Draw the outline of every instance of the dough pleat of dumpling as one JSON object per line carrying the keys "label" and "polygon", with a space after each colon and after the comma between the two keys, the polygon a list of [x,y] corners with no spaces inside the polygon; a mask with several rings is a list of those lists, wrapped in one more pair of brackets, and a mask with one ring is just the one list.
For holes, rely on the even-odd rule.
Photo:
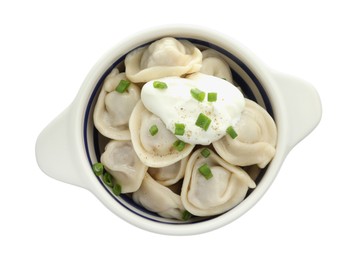
{"label": "dough pleat of dumpling", "polygon": [[120,93],[115,90],[121,80],[127,80],[125,73],[119,73],[119,69],[114,68],[106,78],[103,85],[95,106],[93,118],[95,126],[101,134],[111,139],[118,140],[130,140],[130,133],[128,127],[129,118],[134,107],[140,99],[140,88],[132,82],[125,93]]}
{"label": "dough pleat of dumpling", "polygon": [[[244,199],[249,188],[255,188],[255,183],[244,170],[239,167],[230,164],[226,162],[210,149],[210,155],[206,158],[201,155],[202,148],[195,151],[190,157],[187,165],[181,193],[181,199],[183,204],[187,211],[196,216],[211,216],[223,213],[237,205]],[[211,178],[207,179],[200,173],[199,169],[204,164],[208,165],[213,175]]]}
{"label": "dough pleat of dumpling", "polygon": [[200,71],[202,73],[222,78],[228,81],[233,84],[233,80],[231,71],[229,66],[225,60],[223,59],[219,53],[212,49],[207,49],[202,52],[203,57],[202,61],[202,65]]}
{"label": "dough pleat of dumpling", "polygon": [[235,129],[238,135],[234,140],[228,135],[213,143],[213,146],[217,152],[223,159],[232,164],[240,166],[246,166],[256,164],[261,168],[265,168],[274,156],[277,138],[277,131],[275,123],[271,116],[267,112],[265,109],[253,101],[246,99],[245,108]]}
{"label": "dough pleat of dumpling", "polygon": [[148,173],[146,173],[143,180],[141,187],[137,191],[133,193],[132,197],[135,202],[148,210],[156,213],[163,217],[168,218],[172,218],[182,220],[183,213],[185,210],[181,202],[180,196],[176,194],[171,190],[155,181]]}
{"label": "dough pleat of dumpling", "polygon": [[[157,168],[171,165],[181,160],[189,155],[194,147],[194,145],[186,144],[183,150],[179,151],[173,146],[174,142],[178,140],[175,135],[168,130],[160,118],[153,114],[144,107],[142,101],[139,101],[135,107],[130,118],[129,125],[133,146],[138,156],[143,163],[148,166]],[[149,130],[154,124],[158,127],[158,131],[156,135],[152,136]]]}
{"label": "dough pleat of dumpling", "polygon": [[147,82],[151,80],[171,76],[180,76],[182,75],[196,72],[200,70],[202,59],[202,52],[187,40],[177,40],[171,37],[166,37],[152,43],[148,46],[139,48],[129,53],[125,58],[126,74],[129,79],[133,82]]}
{"label": "dough pleat of dumpling", "polygon": [[187,157],[186,157],[181,160],[171,165],[159,168],[155,168],[151,167],[148,170],[148,172],[156,181],[165,186],[169,186],[174,184],[176,183],[184,177],[186,167],[187,163]]}
{"label": "dough pleat of dumpling", "polygon": [[148,167],[143,164],[139,159],[136,154],[133,148],[131,141],[122,141],[112,140],[106,145],[104,153],[101,156],[101,162],[105,168],[121,186],[121,193],[127,193],[136,191],[140,186],[144,177],[144,175]]}

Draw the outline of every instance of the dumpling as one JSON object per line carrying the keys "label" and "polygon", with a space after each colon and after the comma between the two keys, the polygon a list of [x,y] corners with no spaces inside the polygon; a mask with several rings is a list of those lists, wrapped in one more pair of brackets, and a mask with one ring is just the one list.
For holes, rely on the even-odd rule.
{"label": "dumpling", "polygon": [[171,165],[159,168],[152,168],[152,167],[148,169],[148,173],[152,176],[154,180],[165,186],[169,186],[172,185],[176,183],[184,177],[186,165],[187,163],[187,157],[185,157],[185,158]]}
{"label": "dumpling", "polygon": [[201,67],[202,57],[200,50],[187,40],[177,40],[171,37],[167,37],[156,41],[146,47],[142,47],[133,51],[126,56],[125,61],[127,78],[133,82],[147,82],[151,80],[169,76],[180,76],[184,74],[193,73],[199,71]]}
{"label": "dumpling", "polygon": [[134,192],[132,197],[135,203],[142,206],[148,210],[156,213],[163,217],[168,218],[172,218],[182,220],[183,214],[185,210],[181,202],[180,196],[176,194],[171,190],[155,181],[150,175],[146,173],[141,186],[138,191]]}
{"label": "dumpling", "polygon": [[118,140],[130,140],[130,133],[128,127],[128,122],[132,111],[138,100],[140,100],[140,88],[133,83],[130,83],[129,87],[124,93],[120,93],[115,90],[121,80],[127,80],[125,73],[119,73],[119,69],[114,68],[107,77],[106,77],[96,104],[93,117],[95,126],[101,134],[111,139]]}
{"label": "dumpling", "polygon": [[224,60],[223,59],[219,53],[211,49],[207,49],[202,52],[203,57],[202,64],[200,71],[202,73],[222,78],[228,81],[233,84],[233,80],[230,68],[226,61]]}
{"label": "dumpling", "polygon": [[[206,159],[200,152],[205,148],[202,148],[195,151],[190,157],[187,165],[181,193],[181,199],[183,204],[187,211],[196,216],[211,216],[225,212],[238,204],[244,199],[249,188],[255,188],[255,183],[244,170],[239,167],[231,165],[223,160],[217,154],[210,150],[210,154]],[[208,166],[213,176],[208,178],[201,174],[200,167],[204,167],[205,163]]]}
{"label": "dumpling", "polygon": [[217,152],[223,159],[232,164],[240,166],[246,166],[256,164],[261,168],[265,168],[274,156],[277,136],[277,129],[274,121],[268,113],[258,104],[246,98],[245,108],[241,116],[240,120],[237,124],[235,129],[238,135],[234,140],[228,135],[217,141],[213,142],[213,146]]}
{"label": "dumpling", "polygon": [[[183,149],[178,149],[173,145],[177,142],[180,142],[173,133],[168,130],[160,118],[153,114],[144,107],[142,101],[139,101],[135,107],[130,118],[129,125],[133,146],[138,156],[143,163],[148,166],[157,168],[171,165],[179,161],[188,156],[194,147],[194,145],[188,144],[186,143]],[[157,126],[158,132],[154,135],[151,134],[150,130],[152,126]]]}
{"label": "dumpling", "polygon": [[139,159],[136,154],[133,148],[131,141],[122,141],[112,140],[106,145],[104,153],[101,156],[101,162],[105,168],[121,186],[121,193],[127,193],[136,191],[140,186],[144,177],[144,175],[148,167],[143,164]]}

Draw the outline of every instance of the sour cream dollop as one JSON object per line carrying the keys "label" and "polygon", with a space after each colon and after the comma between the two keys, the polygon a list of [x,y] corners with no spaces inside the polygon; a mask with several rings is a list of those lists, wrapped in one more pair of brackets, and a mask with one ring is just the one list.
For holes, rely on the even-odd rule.
{"label": "sour cream dollop", "polygon": [[[185,143],[207,145],[223,137],[226,133],[226,129],[231,126],[234,128],[238,122],[245,105],[245,101],[243,95],[237,87],[223,79],[200,73],[191,78],[167,77],[147,82],[143,87],[141,93],[141,99],[145,107],[151,112],[159,117],[170,131],[174,134],[176,124],[182,124],[186,127],[183,135],[176,135],[177,138],[185,142]],[[207,130],[196,125],[197,119],[201,113],[212,120]],[[194,98],[191,93],[191,89],[197,89],[206,93],[203,101],[199,101]],[[154,81],[164,82],[167,86],[166,88],[154,88]],[[213,102],[208,101],[208,93],[217,93],[217,100]]]}

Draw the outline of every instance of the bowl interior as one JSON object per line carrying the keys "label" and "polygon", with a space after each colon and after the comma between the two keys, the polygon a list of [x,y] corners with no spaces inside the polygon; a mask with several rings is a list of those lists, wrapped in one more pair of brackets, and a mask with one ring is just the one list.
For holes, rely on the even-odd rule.
{"label": "bowl interior", "polygon": [[[240,59],[227,50],[221,47],[199,39],[176,37],[179,39],[184,39],[188,40],[202,50],[209,48],[213,49],[221,54],[230,67],[235,85],[240,88],[244,96],[256,102],[267,110],[270,115],[274,118],[273,108],[266,92],[261,83],[249,67]],[[104,80],[113,68],[117,67],[120,71],[124,71],[124,64],[125,54],[118,58],[112,65],[108,67],[104,74],[100,77],[93,89],[85,110],[83,132],[86,155],[89,164],[91,165],[99,160],[105,146],[109,140],[100,134],[94,126],[93,121],[93,111]],[[112,197],[116,201],[118,205],[146,219],[156,222],[174,224],[186,224],[186,221],[182,221],[164,218],[154,213],[149,211],[134,203],[129,194],[123,194],[117,198],[111,191],[102,181],[98,176],[97,180],[102,186]],[[248,167],[247,171],[255,181],[257,185],[266,173],[267,167],[261,170],[254,166]],[[189,220],[189,223],[196,223],[206,221],[217,216],[207,218],[195,217]],[[250,189],[244,201],[248,199],[248,196],[254,191]],[[152,43],[148,42],[145,45]]]}

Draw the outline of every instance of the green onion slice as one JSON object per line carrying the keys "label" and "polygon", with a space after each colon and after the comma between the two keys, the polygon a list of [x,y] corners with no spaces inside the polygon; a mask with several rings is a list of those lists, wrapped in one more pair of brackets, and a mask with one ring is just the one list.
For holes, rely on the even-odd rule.
{"label": "green onion slice", "polygon": [[105,172],[103,176],[103,182],[108,186],[112,188],[114,186],[113,183],[113,178],[111,174],[107,172]]}
{"label": "green onion slice", "polygon": [[177,135],[181,135],[180,136],[184,135],[185,131],[185,124],[175,123],[175,133],[173,134]]}
{"label": "green onion slice", "polygon": [[217,93],[215,92],[211,92],[209,93],[208,94],[208,102],[213,102],[217,101]]}
{"label": "green onion slice", "polygon": [[93,172],[94,172],[96,176],[98,176],[102,175],[104,171],[104,167],[102,163],[96,162],[98,163],[96,163],[92,166]]}
{"label": "green onion slice", "polygon": [[154,136],[158,133],[159,129],[158,130],[157,124],[156,126],[155,124],[151,126],[149,130],[150,134],[153,136]]}
{"label": "green onion slice", "polygon": [[117,182],[112,188],[112,192],[117,196],[119,196],[121,193],[121,187]]}
{"label": "green onion slice", "polygon": [[209,149],[208,148],[204,148],[201,152],[201,154],[204,158],[208,158],[211,153]]}
{"label": "green onion slice", "polygon": [[190,92],[193,98],[200,102],[202,102],[204,100],[205,96],[205,92],[202,91],[196,88],[194,88],[190,90]]}
{"label": "green onion slice", "polygon": [[183,212],[182,213],[182,219],[185,221],[189,220],[192,216],[192,214],[186,210]]}
{"label": "green onion slice", "polygon": [[117,87],[116,86],[116,91],[120,93],[124,93],[128,88],[130,85],[130,81],[126,80],[120,80],[120,81]]}
{"label": "green onion slice", "polygon": [[208,129],[211,122],[211,119],[202,113],[200,113],[195,123],[196,126],[198,126],[204,130],[207,131],[207,129]]}
{"label": "green onion slice", "polygon": [[213,175],[210,168],[209,167],[206,163],[204,164],[198,168],[199,171],[205,178],[207,180],[213,177]]}
{"label": "green onion slice", "polygon": [[159,89],[166,89],[168,87],[166,83],[164,82],[158,81],[154,81],[153,83],[153,87]]}
{"label": "green onion slice", "polygon": [[174,148],[179,151],[182,151],[184,149],[186,144],[184,144],[186,143],[180,140],[176,140],[173,144]]}
{"label": "green onion slice", "polygon": [[234,139],[238,136],[237,134],[232,126],[230,126],[226,129],[226,133],[230,135],[229,136],[233,139]]}

